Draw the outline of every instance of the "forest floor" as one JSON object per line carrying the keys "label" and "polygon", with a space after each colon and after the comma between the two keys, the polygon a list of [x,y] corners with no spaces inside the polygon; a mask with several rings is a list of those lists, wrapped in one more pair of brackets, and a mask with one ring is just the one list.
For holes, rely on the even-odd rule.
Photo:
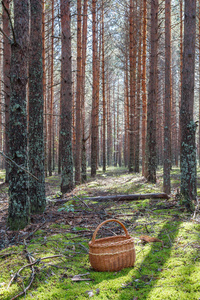
{"label": "forest floor", "polygon": [[[6,223],[8,204],[8,188],[4,183],[0,189],[0,299],[16,299],[16,296],[25,291],[25,295],[17,298],[53,300],[58,299],[95,299],[136,300],[149,299],[196,300],[200,298],[200,212],[196,211],[196,215],[186,212],[175,195],[180,185],[179,169],[173,168],[171,175],[172,191],[170,200],[159,199],[128,201],[116,201],[96,202],[92,200],[87,200],[86,197],[108,195],[142,193],[156,193],[162,191],[162,170],[158,171],[158,179],[155,185],[147,183],[143,177],[138,174],[130,174],[123,168],[111,168],[104,174],[99,171],[96,179],[89,179],[87,183],[78,186],[69,194],[63,194],[62,198],[68,201],[64,204],[56,203],[61,197],[59,190],[60,180],[58,175],[47,178],[46,183],[47,201],[47,208],[43,214],[31,216],[31,223],[23,230],[16,232],[6,230]],[[88,243],[91,239],[96,228],[100,223],[108,219],[117,219],[125,225],[130,235],[134,237],[136,254],[136,261],[134,267],[127,268],[117,272],[96,272],[90,266],[88,252],[89,248]],[[117,223],[111,222],[99,230],[98,237],[103,237],[111,235],[118,235],[124,231]],[[164,245],[159,242],[143,244],[141,240],[141,235],[146,235],[160,239]],[[198,177],[198,192],[200,196],[200,179]],[[200,177],[200,170],[197,175]]]}

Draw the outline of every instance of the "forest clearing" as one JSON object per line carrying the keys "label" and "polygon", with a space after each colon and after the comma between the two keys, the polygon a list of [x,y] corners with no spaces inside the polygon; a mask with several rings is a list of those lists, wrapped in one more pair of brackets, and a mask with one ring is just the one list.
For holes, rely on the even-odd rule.
{"label": "forest clearing", "polygon": [[[200,286],[199,282],[200,274],[200,215],[198,210],[195,215],[187,212],[176,197],[177,189],[180,184],[180,174],[178,168],[173,168],[171,173],[172,193],[170,200],[158,199],[130,201],[109,201],[97,203],[92,201],[85,200],[86,197],[127,193],[156,193],[161,190],[162,182],[162,169],[158,173],[158,184],[150,184],[141,176],[129,174],[124,168],[109,168],[106,175],[99,171],[95,180],[90,178],[87,183],[76,187],[71,194],[67,194],[63,197],[67,200],[66,204],[55,204],[60,198],[59,187],[60,177],[54,176],[48,178],[46,184],[46,190],[48,198],[48,204],[46,210],[43,214],[35,216],[31,219],[31,224],[18,232],[5,231],[8,200],[6,187],[1,188],[1,197],[0,238],[1,242],[0,263],[1,276],[0,281],[0,299],[12,299],[26,288],[32,279],[31,287],[26,291],[26,299],[70,299],[118,299],[135,300],[147,299],[198,300],[200,296]],[[120,220],[134,239],[136,252],[136,261],[134,267],[124,269],[118,272],[97,272],[92,269],[89,262],[88,245],[97,226],[103,221],[112,218]],[[120,226],[110,223],[99,231],[98,237],[119,234],[121,230]],[[27,266],[12,283],[8,289],[9,283],[19,269],[29,264],[29,255],[33,262],[48,256],[53,258],[39,261],[34,267],[34,274],[32,278],[33,270]],[[163,241],[164,247],[159,242],[143,244],[139,238],[143,235],[156,237]],[[200,183],[200,170],[198,170],[198,183]]]}

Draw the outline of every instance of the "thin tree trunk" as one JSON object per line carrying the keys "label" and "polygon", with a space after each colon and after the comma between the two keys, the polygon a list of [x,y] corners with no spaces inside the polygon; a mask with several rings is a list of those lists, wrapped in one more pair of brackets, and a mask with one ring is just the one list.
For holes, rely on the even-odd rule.
{"label": "thin tree trunk", "polygon": [[75,184],[80,184],[81,180],[81,135],[82,137],[81,130],[81,92],[82,82],[81,84],[82,78],[82,41],[81,36],[82,38],[81,27],[81,0],[77,0],[77,75],[76,96],[76,143],[75,164]]}
{"label": "thin tree trunk", "polygon": [[54,77],[54,0],[52,0],[52,7],[51,14],[52,18],[51,31],[51,64],[50,83],[50,108],[48,132],[48,166],[49,176],[52,176],[52,159],[53,151],[52,147],[53,125],[53,104],[54,90],[53,86],[54,80],[53,75]]}
{"label": "thin tree trunk", "polygon": [[129,18],[130,22],[129,33],[130,45],[129,50],[130,70],[130,118],[129,139],[129,144],[130,148],[129,153],[130,154],[129,161],[129,172],[133,172],[134,168],[134,121],[135,101],[135,66],[135,60],[134,56],[135,52],[134,41],[134,31],[135,33],[134,26],[134,7],[133,0],[130,0],[130,5]]}
{"label": "thin tree trunk", "polygon": [[87,24],[88,16],[87,18],[88,8],[88,0],[84,0],[83,14],[83,18],[82,47],[82,180],[84,183],[87,179],[86,152],[86,142],[87,140],[85,134],[85,74],[86,64],[87,44]]}
{"label": "thin tree trunk", "polygon": [[164,159],[163,182],[163,188],[164,192],[170,194],[171,190],[170,178],[171,160],[171,0],[165,0],[165,108],[164,112],[165,117],[164,136]]}
{"label": "thin tree trunk", "polygon": [[146,138],[147,118],[147,104],[146,85],[146,51],[147,45],[146,41],[147,33],[147,0],[143,0],[143,44],[142,63],[143,68],[142,75],[142,109],[143,107],[142,114],[142,174],[144,177],[145,173],[145,156],[146,142]]}
{"label": "thin tree trunk", "polygon": [[136,113],[135,120],[135,158],[134,171],[138,173],[139,173],[140,150],[140,107],[141,83],[142,63],[141,59],[142,59],[141,53],[142,49],[142,5],[140,5],[140,17],[138,22],[139,32],[139,39],[138,58],[138,63],[137,82],[137,95],[136,108],[135,115]]}
{"label": "thin tree trunk", "polygon": [[97,159],[97,127],[96,129],[97,123],[97,115],[96,117],[97,111],[97,82],[98,78],[97,69],[97,36],[96,29],[97,31],[96,18],[96,0],[92,0],[92,22],[93,48],[93,81],[92,102],[92,118],[91,139],[91,176],[95,178],[96,173]]}
{"label": "thin tree trunk", "polygon": [[104,34],[104,0],[102,0],[102,83],[103,109],[103,141],[102,146],[103,168],[103,172],[107,171],[106,170],[106,105],[105,88],[105,48],[104,39],[105,41]]}

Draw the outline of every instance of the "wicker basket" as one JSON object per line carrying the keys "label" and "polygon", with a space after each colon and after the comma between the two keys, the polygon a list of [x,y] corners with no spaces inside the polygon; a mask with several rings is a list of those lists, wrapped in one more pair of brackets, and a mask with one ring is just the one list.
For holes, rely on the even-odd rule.
{"label": "wicker basket", "polygon": [[[93,235],[92,239],[89,243],[89,258],[91,265],[95,270],[100,271],[118,271],[124,268],[133,266],[135,261],[135,254],[134,241],[123,224],[119,221],[114,219],[110,219],[103,222],[97,227]],[[95,240],[98,231],[102,226],[109,222],[116,222],[120,224],[125,231],[125,235],[115,236],[110,237],[102,238]]]}

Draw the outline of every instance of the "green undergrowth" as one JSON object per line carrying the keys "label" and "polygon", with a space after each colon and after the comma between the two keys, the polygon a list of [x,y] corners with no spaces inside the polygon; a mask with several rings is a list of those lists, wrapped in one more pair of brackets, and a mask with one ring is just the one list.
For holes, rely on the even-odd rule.
{"label": "green undergrowth", "polygon": [[[136,262],[134,267],[125,269],[118,272],[95,272],[90,266],[86,249],[88,249],[88,240],[80,238],[73,234],[55,235],[47,237],[40,231],[38,235],[28,244],[27,249],[35,258],[51,256],[62,254],[62,258],[54,258],[50,259],[46,262],[38,265],[37,274],[30,290],[27,292],[26,299],[89,299],[88,291],[93,291],[94,296],[91,299],[125,299],[130,300],[137,296],[140,299],[175,299],[180,300],[200,298],[200,256],[199,249],[200,225],[186,220],[180,220],[176,221],[171,217],[164,218],[155,216],[148,220],[152,224],[148,227],[151,232],[147,234],[156,236],[164,242],[163,250],[160,243],[142,245],[139,241],[138,236],[144,233],[144,226],[145,218],[139,218],[138,225],[134,229],[130,227],[131,234],[135,236],[136,252]],[[0,267],[1,271],[0,282],[0,299],[10,299],[21,291],[20,282],[14,282],[8,290],[7,287],[8,283],[14,273],[21,267],[27,263],[25,255],[23,251],[24,245],[17,246],[6,249],[6,253],[10,252],[15,252],[12,256],[0,260]],[[86,274],[84,278],[90,279],[90,281],[76,282],[72,281],[73,275]],[[24,285],[28,284],[27,278],[30,276],[30,271],[27,267],[22,274]]]}
{"label": "green undergrowth", "polygon": [[[105,212],[110,216],[121,220],[135,240],[136,260],[134,267],[124,269],[118,272],[96,272],[90,266],[88,254],[88,243],[92,236],[83,236],[82,231],[89,231],[87,226],[78,226],[55,223],[44,229],[39,229],[27,244],[27,250],[35,259],[62,255],[62,257],[55,257],[42,261],[35,267],[36,273],[34,280],[26,295],[26,300],[50,300],[63,299],[72,300],[76,299],[80,300],[89,299],[97,299],[130,300],[134,299],[143,300],[169,300],[184,300],[188,299],[195,300],[200,299],[200,224],[192,219],[191,215],[178,205],[169,206],[175,201],[173,199],[167,200],[152,200],[136,201],[105,204]],[[11,276],[17,272],[20,268],[28,263],[23,244],[2,250],[0,254],[7,253],[14,253],[10,256],[4,257],[0,256],[0,299],[9,300],[23,290],[22,282],[27,287],[31,271],[28,267],[21,274],[21,278],[7,289]],[[127,193],[160,191],[160,183],[153,185],[146,184],[141,177],[135,175],[131,178],[129,173],[114,177],[112,173],[111,177],[107,174],[105,179],[99,178],[79,187],[80,192],[77,196],[84,200],[87,190],[96,193],[98,189],[110,193],[114,191]],[[159,238],[164,244],[163,248],[161,242],[142,244],[140,238],[141,234]],[[74,275],[87,274],[81,277],[89,280],[76,282],[72,280]],[[86,202],[90,206],[94,202]],[[174,176],[178,176],[175,170]],[[67,210],[62,213],[68,214]],[[20,299],[25,299],[22,295]],[[125,190],[122,189],[125,184]]]}

